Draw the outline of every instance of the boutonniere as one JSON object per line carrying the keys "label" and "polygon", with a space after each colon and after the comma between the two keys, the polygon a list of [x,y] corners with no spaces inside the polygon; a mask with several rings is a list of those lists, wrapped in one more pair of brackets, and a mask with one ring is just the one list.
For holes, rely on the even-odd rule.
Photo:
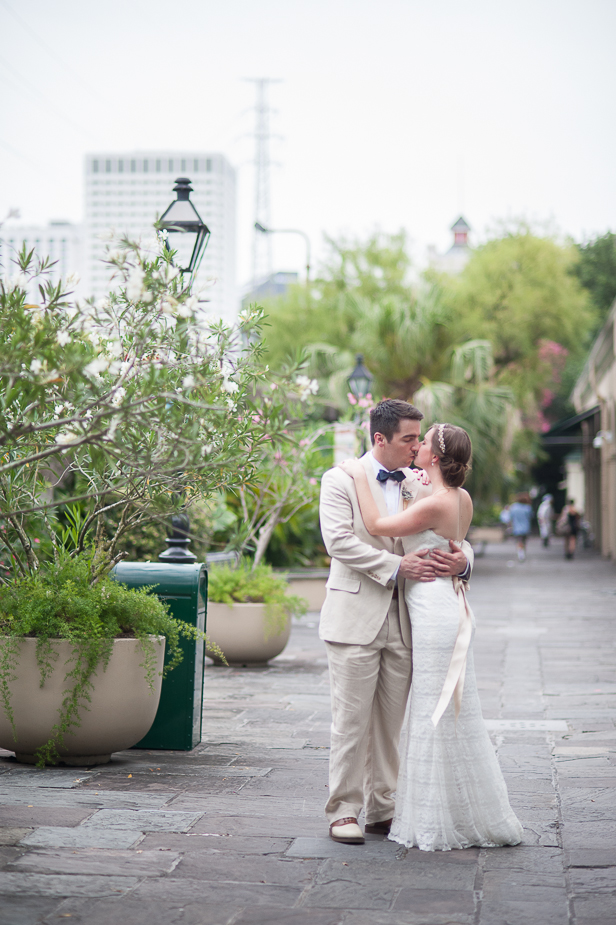
{"label": "boutonniere", "polygon": [[402,483],[401,492],[401,496],[403,504],[403,508],[405,509],[410,501],[414,499],[416,493],[407,481]]}

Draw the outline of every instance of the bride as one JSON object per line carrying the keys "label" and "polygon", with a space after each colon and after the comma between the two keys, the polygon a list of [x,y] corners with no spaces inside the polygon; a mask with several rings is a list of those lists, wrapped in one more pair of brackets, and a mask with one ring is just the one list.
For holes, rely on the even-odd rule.
{"label": "bride", "polygon": [[[432,851],[475,846],[489,847],[519,844],[523,830],[510,806],[504,779],[483,721],[474,671],[472,647],[475,620],[466,601],[464,583],[454,578],[438,578],[428,583],[406,581],[405,596],[411,617],[413,649],[413,672],[410,702],[401,741],[401,764],[396,793],[396,807],[389,838],[406,846]],[[414,464],[428,472],[433,489],[432,494],[393,516],[381,517],[362,465],[357,461],[344,462],[341,467],[354,478],[363,521],[372,536],[402,537],[405,553],[422,548],[449,548],[449,539],[461,542],[467,533],[473,510],[470,495],[462,488],[471,457],[471,441],[465,430],[450,424],[435,424],[425,435]]]}

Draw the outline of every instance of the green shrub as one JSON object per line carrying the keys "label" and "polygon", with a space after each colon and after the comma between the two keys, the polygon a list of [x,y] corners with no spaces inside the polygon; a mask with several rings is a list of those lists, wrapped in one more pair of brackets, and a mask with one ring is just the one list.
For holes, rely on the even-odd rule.
{"label": "green shrub", "polygon": [[230,604],[237,603],[264,603],[266,607],[266,637],[283,632],[292,616],[299,617],[307,612],[307,602],[303,598],[287,594],[288,584],[285,575],[274,573],[270,565],[261,563],[252,570],[250,560],[243,559],[236,568],[225,565],[212,567],[208,574],[208,599],[213,602]]}

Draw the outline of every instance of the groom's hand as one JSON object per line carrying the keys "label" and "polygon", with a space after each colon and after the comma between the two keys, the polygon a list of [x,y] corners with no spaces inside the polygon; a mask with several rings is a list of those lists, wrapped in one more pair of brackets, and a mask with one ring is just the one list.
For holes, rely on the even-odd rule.
{"label": "groom's hand", "polygon": [[409,553],[402,558],[399,569],[399,573],[402,577],[418,581],[430,582],[434,580],[436,576],[434,561],[428,557],[430,553],[430,549],[421,549],[414,553]]}
{"label": "groom's hand", "polygon": [[431,552],[432,559],[435,569],[435,573],[438,577],[457,576],[461,574],[466,570],[468,563],[467,559],[464,553],[450,539],[450,552],[435,548]]}

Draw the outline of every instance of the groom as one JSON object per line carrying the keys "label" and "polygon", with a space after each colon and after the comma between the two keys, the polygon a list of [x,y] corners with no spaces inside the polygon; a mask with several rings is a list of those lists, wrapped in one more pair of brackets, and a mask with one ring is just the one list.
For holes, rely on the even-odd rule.
{"label": "groom", "polygon": [[[451,552],[432,549],[404,555],[401,539],[370,536],[362,520],[353,479],[336,467],[324,473],[321,491],[320,518],[323,538],[332,562],[320,623],[320,638],[325,639],[330,672],[332,715],[329,790],[326,812],[333,840],[349,844],[364,844],[364,837],[356,818],[364,807],[367,833],[387,834],[391,825],[399,763],[398,743],[411,681],[412,668],[410,619],[404,596],[404,580],[429,581],[449,575],[469,576],[473,555],[467,542],[463,552],[450,542]],[[386,399],[378,404],[369,415],[372,450],[362,458],[375,499],[383,517],[403,510],[403,496],[410,504],[431,492],[407,471],[418,452],[422,413],[406,401]]]}

